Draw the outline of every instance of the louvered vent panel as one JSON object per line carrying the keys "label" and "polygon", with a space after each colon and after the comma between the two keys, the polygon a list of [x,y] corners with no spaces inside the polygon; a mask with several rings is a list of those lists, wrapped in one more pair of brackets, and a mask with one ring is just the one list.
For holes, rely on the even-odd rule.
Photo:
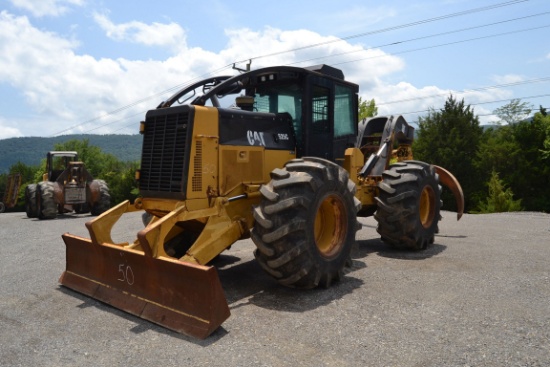
{"label": "louvered vent panel", "polygon": [[197,140],[196,145],[196,150],[194,158],[194,174],[192,178],[192,188],[193,192],[202,192],[202,170],[203,172],[202,163],[202,142]]}
{"label": "louvered vent panel", "polygon": [[146,119],[143,142],[141,163],[140,190],[145,191],[151,191],[175,193],[184,193],[185,189],[183,185],[187,130],[188,126],[189,112],[185,113],[176,113],[159,116],[151,116]]}

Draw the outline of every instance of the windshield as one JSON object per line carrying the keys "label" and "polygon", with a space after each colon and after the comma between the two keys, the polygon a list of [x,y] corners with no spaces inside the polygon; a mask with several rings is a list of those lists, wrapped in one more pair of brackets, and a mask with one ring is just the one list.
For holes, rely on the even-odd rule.
{"label": "windshield", "polygon": [[297,141],[301,141],[301,137],[302,129],[301,125],[302,107],[302,99],[303,93],[300,86],[293,83],[294,84],[280,85],[261,85],[257,87],[254,96],[254,111],[258,112],[279,113],[287,113],[291,116]]}

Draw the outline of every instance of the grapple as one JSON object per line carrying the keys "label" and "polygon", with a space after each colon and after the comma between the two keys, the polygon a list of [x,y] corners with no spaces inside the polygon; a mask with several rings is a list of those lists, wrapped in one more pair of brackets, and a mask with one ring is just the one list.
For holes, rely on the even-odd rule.
{"label": "grapple", "polygon": [[[62,237],[66,245],[66,269],[59,280],[62,285],[137,316],[177,332],[197,338],[204,339],[220,326],[231,315],[215,268],[191,263],[164,256],[153,256],[151,251],[144,251],[133,248],[126,243],[114,244],[107,233],[122,214],[127,210],[129,204],[125,203],[114,208],[86,224],[91,236],[89,239],[66,233]],[[100,231],[96,227],[108,227]]]}

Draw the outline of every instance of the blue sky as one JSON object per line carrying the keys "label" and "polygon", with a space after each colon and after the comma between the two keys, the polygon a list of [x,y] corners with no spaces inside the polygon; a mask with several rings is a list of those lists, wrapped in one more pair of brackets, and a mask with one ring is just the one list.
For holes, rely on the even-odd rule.
{"label": "blue sky", "polygon": [[23,136],[51,136],[76,133],[135,133],[145,112],[170,95],[174,88],[201,76],[236,73],[229,66],[238,61],[252,59],[252,68],[281,64],[303,66],[324,63],[341,68],[348,79],[359,84],[361,98],[374,98],[381,114],[404,114],[408,121],[414,122],[430,108],[440,109],[451,92],[473,106],[483,124],[496,121],[493,111],[516,97],[537,107],[550,107],[550,2],[546,0],[498,0],[342,1],[182,1],[142,2],[122,0],[0,0],[0,139]]}

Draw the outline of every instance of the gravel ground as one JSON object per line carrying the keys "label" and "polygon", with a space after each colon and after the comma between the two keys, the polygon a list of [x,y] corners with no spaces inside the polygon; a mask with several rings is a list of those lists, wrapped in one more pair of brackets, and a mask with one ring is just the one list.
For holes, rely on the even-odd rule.
{"label": "gravel ground", "polygon": [[[466,215],[457,223],[454,213],[445,212],[435,244],[424,252],[410,253],[391,250],[378,239],[373,218],[361,219],[363,226],[353,251],[353,267],[341,282],[327,290],[297,291],[281,287],[265,274],[252,258],[252,241],[240,241],[221,257],[219,272],[232,315],[214,334],[202,342],[177,334],[59,286],[58,279],[65,267],[65,252],[61,234],[65,232],[87,236],[84,223],[91,218],[85,215],[65,216],[49,221],[28,220],[23,213],[0,213],[0,366],[401,366],[550,366],[550,215],[539,213],[513,213],[482,215]],[[130,213],[115,226],[115,240],[131,240],[141,225],[140,213]]]}

